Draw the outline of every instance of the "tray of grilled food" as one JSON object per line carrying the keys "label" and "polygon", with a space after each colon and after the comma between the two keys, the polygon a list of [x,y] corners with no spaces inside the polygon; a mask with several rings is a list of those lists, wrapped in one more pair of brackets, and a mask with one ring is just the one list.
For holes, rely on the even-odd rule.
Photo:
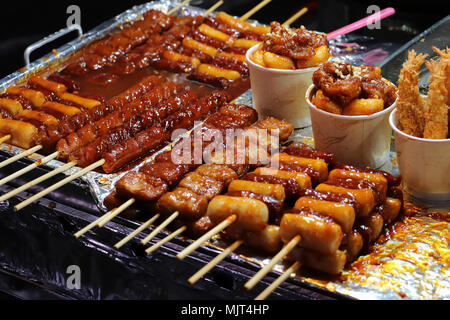
{"label": "tray of grilled food", "polygon": [[[448,107],[450,75],[450,52],[444,48],[434,48],[438,58],[430,59],[425,55],[411,51],[400,72],[398,86],[383,77],[379,66],[353,65],[341,57],[334,59],[331,38],[324,33],[288,26],[303,12],[283,23],[274,21],[268,26],[249,20],[250,13],[239,18],[220,11],[206,10],[171,1],[156,1],[134,7],[0,81],[0,121],[1,151],[7,155],[0,168],[26,157],[34,163],[2,178],[0,184],[5,184],[40,166],[49,168],[47,173],[0,196],[2,202],[62,172],[67,177],[13,206],[18,211],[77,178],[91,193],[103,215],[74,234],[76,238],[88,236],[92,229],[113,224],[116,217],[138,222],[141,226],[113,245],[116,251],[139,241],[147,256],[175,240],[185,248],[176,255],[180,261],[200,247],[213,248],[218,255],[196,273],[185,277],[193,285],[230,255],[236,261],[258,266],[259,270],[244,286],[250,290],[271,271],[279,278],[255,298],[264,299],[282,282],[292,277],[320,291],[331,292],[359,299],[450,299],[448,259],[450,185],[445,175],[449,169]],[[420,95],[417,71],[423,64],[431,71],[428,96]]]}

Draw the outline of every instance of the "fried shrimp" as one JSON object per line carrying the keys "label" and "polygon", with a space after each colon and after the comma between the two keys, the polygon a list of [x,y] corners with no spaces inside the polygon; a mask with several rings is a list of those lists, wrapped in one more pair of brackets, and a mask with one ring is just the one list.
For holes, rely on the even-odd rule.
{"label": "fried shrimp", "polygon": [[449,107],[450,105],[450,48],[447,47],[445,51],[439,49],[433,46],[433,50],[440,55],[440,58],[442,62],[448,61],[445,70],[445,75],[446,79],[445,84],[447,91],[447,100],[446,102]]}
{"label": "fried shrimp", "polygon": [[398,89],[397,114],[399,129],[408,134],[418,137],[422,137],[424,128],[424,102],[419,91],[419,68],[424,62],[428,55],[418,54],[413,50],[408,52],[408,60],[404,63],[399,76]]}
{"label": "fried shrimp", "polygon": [[448,134],[448,117],[447,96],[448,92],[446,86],[446,79],[447,81],[446,72],[449,66],[449,60],[441,59],[440,63],[434,60],[426,61],[425,63],[431,74],[430,79],[430,84],[426,104],[427,106],[425,115],[424,138],[433,139],[446,139]]}

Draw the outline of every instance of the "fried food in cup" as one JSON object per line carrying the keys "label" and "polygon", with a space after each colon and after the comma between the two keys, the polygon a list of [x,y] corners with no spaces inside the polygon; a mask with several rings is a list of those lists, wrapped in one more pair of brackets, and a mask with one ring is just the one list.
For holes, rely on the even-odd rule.
{"label": "fried food in cup", "polygon": [[448,135],[448,107],[446,103],[447,99],[446,79],[445,72],[449,61],[444,60],[439,63],[433,60],[424,62],[431,73],[430,82],[427,100],[427,106],[425,114],[425,123],[423,137],[429,139],[446,139]]}
{"label": "fried food in cup", "polygon": [[310,58],[305,61],[301,60],[296,60],[296,65],[298,69],[314,67],[319,65],[324,62],[328,60],[331,56],[328,45],[323,45],[319,47],[314,49],[314,55]]}
{"label": "fried food in cup", "polygon": [[424,102],[419,91],[419,69],[424,62],[428,55],[418,54],[413,50],[408,52],[408,60],[404,63],[401,71],[399,75],[398,86],[398,92],[399,98],[397,102],[397,116],[399,129],[407,134],[419,137],[423,136],[424,121],[423,117],[424,111]]}
{"label": "fried food in cup", "polygon": [[339,61],[328,61],[320,66],[313,74],[313,82],[317,90],[311,98],[311,103],[319,109],[335,114],[352,115],[370,115],[379,112],[392,105],[396,99],[396,87],[391,83],[381,77],[381,68],[367,65],[361,66],[355,66]]}
{"label": "fried food in cup", "polygon": [[271,52],[263,51],[263,61],[265,66],[269,68],[280,69],[294,70],[295,69],[295,65],[292,59],[288,57],[278,55]]}
{"label": "fried food in cup", "polygon": [[342,114],[347,115],[370,115],[383,110],[384,103],[383,99],[379,99],[375,98],[376,99],[355,99],[350,103],[342,110]]}
{"label": "fried food in cup", "polygon": [[337,103],[334,102],[324,94],[322,90],[318,90],[314,96],[311,101],[317,108],[331,113],[338,114],[342,114],[342,110]]}
{"label": "fried food in cup", "polygon": [[446,79],[445,84],[447,91],[447,105],[450,106],[450,50],[447,46],[446,50],[441,50],[433,46],[433,50],[440,55],[440,57],[441,61],[445,62],[446,60],[445,75]]}
{"label": "fried food in cup", "polygon": [[[284,69],[292,70],[297,69],[303,69],[317,66],[328,60],[331,56],[327,39],[325,34],[307,30],[303,26],[297,29],[282,26],[277,22],[270,23],[271,31],[263,36],[263,42],[260,48],[254,52],[251,58],[257,64],[267,68]],[[266,59],[261,58],[266,56]]]}
{"label": "fried food in cup", "polygon": [[[449,133],[448,126],[449,122],[450,82],[450,55],[449,48],[443,51],[433,46],[433,50],[439,54],[440,58],[440,62],[433,60],[425,61],[428,55],[418,54],[413,50],[408,52],[408,60],[404,63],[399,76],[399,98],[397,104],[397,111],[398,129],[406,134],[421,138],[430,139],[444,139],[449,138]],[[421,96],[419,90],[419,71],[420,67],[424,62],[431,73],[428,94],[426,99]]]}

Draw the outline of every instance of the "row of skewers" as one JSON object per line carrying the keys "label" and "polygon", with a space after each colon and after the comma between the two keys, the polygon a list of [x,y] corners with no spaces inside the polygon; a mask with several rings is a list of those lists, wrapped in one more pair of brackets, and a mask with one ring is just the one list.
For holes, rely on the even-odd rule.
{"label": "row of skewers", "polygon": [[248,67],[245,60],[245,53],[247,49],[260,42],[264,34],[270,31],[270,27],[252,25],[245,22],[245,18],[238,19],[220,11],[215,17],[195,16],[174,17],[163,13],[157,10],[150,10],[143,15],[143,19],[124,29],[120,33],[106,40],[98,42],[89,48],[77,61],[70,64],[63,70],[64,74],[74,75],[78,76],[94,72],[91,77],[93,82],[112,82],[119,75],[132,73],[136,70],[150,66],[178,73],[185,73],[189,74],[188,78],[222,88],[229,86],[230,82],[248,76]]}
{"label": "row of skewers", "polygon": [[[270,154],[268,146],[273,146],[273,139],[269,138],[266,147],[255,146],[247,140],[243,154],[246,161],[240,164],[235,161],[228,163],[224,161],[224,151],[212,154],[206,163],[195,166],[193,162],[181,165],[185,171],[177,177],[159,169],[178,166],[167,159],[169,152],[163,153],[140,172],[127,173],[118,184],[119,193],[135,196],[76,233],[77,238],[95,226],[102,226],[134,203],[143,203],[159,211],[140,227],[114,246],[118,249],[157,220],[160,215],[167,218],[145,238],[141,242],[144,246],[173,221],[178,228],[160,241],[147,248],[146,253],[150,254],[167,242],[186,231],[200,237],[176,256],[182,259],[219,232],[223,232],[222,238],[236,240],[233,244],[203,269],[189,279],[192,284],[240,245],[258,249],[269,254],[274,254],[281,249],[271,262],[256,275],[246,286],[249,290],[277,263],[289,253],[286,258],[300,261],[308,267],[330,274],[339,274],[347,261],[352,261],[379,236],[384,227],[396,219],[402,209],[402,198],[398,188],[399,180],[384,172],[335,163],[335,158],[332,154],[316,151],[301,143],[292,143],[282,149],[281,153]],[[279,139],[284,142],[292,131],[286,122],[269,118],[248,127],[246,131],[256,128],[268,128],[283,132]],[[250,150],[257,153],[253,158],[260,156],[272,159],[265,167],[260,163],[249,164],[248,160],[252,158]],[[159,176],[172,183],[171,191],[160,192],[161,181],[154,178]],[[233,144],[224,147],[235,151],[237,145]],[[291,268],[296,269],[301,266],[299,262]],[[152,184],[156,179],[157,185]]]}

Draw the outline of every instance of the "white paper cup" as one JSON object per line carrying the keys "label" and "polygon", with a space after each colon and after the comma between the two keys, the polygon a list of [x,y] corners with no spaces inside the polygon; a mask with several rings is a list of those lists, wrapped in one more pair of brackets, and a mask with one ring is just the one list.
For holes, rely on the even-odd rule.
{"label": "white paper cup", "polygon": [[272,116],[281,119],[285,119],[294,125],[295,128],[302,128],[311,125],[311,121],[308,106],[304,99],[305,92],[312,83],[312,76],[317,67],[311,68],[292,70],[287,70],[266,68],[255,63],[250,58],[259,45],[254,46],[247,51],[246,56],[249,66],[253,104],[260,117]]}
{"label": "white paper cup", "polygon": [[402,183],[405,190],[414,197],[434,201],[450,201],[450,139],[427,139],[415,137],[404,133],[397,128],[396,110],[390,115],[389,122],[394,131],[395,143],[399,170],[402,177]]}
{"label": "white paper cup", "polygon": [[389,107],[381,111],[371,115],[366,115],[350,116],[334,114],[317,108],[311,103],[310,99],[316,87],[312,84],[306,92],[305,99],[309,106],[311,117],[315,148],[333,153],[335,154],[339,162],[360,166],[368,166],[375,169],[379,168],[389,160],[389,156],[392,132],[388,119],[391,112],[395,107],[396,101]]}

